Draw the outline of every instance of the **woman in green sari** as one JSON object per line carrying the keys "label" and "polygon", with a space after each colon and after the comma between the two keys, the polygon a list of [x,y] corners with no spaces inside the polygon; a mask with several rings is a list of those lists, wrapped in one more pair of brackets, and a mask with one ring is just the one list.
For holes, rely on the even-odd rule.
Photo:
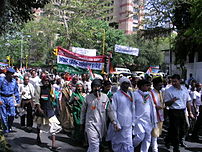
{"label": "woman in green sari", "polygon": [[83,136],[81,131],[80,128],[80,116],[82,105],[84,101],[86,94],[85,95],[84,90],[83,83],[80,81],[78,81],[76,85],[76,89],[75,92],[72,93],[70,100],[70,102],[69,102],[72,106],[72,111],[74,123],[74,131],[72,137],[73,140],[78,141],[82,140],[82,136]]}

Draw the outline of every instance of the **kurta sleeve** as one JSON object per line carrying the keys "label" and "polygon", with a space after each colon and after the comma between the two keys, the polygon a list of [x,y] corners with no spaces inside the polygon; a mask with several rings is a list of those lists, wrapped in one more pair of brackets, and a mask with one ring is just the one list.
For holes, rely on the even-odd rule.
{"label": "kurta sleeve", "polygon": [[35,97],[34,104],[40,104],[39,100],[40,102],[40,94],[41,90],[40,86],[36,85],[35,88],[35,93],[34,91],[35,96],[34,94]]}
{"label": "kurta sleeve", "polygon": [[30,85],[31,95],[33,101],[35,101],[35,90],[34,86],[30,83],[31,84],[27,84]]}
{"label": "kurta sleeve", "polygon": [[114,94],[112,100],[112,114],[113,112],[112,116],[115,122],[112,122],[118,125],[116,126],[119,126],[120,129],[120,124],[117,117],[118,103],[118,98],[117,94]]}
{"label": "kurta sleeve", "polygon": [[114,112],[112,106],[112,102],[111,104],[110,99],[107,103],[107,114],[111,122],[115,121],[115,117]]}

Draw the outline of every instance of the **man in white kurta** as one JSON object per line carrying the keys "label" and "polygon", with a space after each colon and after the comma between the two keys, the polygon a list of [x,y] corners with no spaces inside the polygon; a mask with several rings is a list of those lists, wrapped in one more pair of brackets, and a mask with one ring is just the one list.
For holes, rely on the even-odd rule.
{"label": "man in white kurta", "polygon": [[158,148],[157,137],[159,137],[162,131],[162,129],[164,118],[164,113],[163,109],[164,107],[164,103],[161,89],[162,89],[163,82],[161,77],[157,77],[152,80],[154,89],[153,88],[150,92],[156,109],[157,122],[158,120],[157,126],[158,132],[156,134],[152,134],[152,141],[151,145],[152,149],[152,152],[158,152]]}
{"label": "man in white kurta", "polygon": [[117,91],[113,96],[112,103],[112,107],[115,118],[114,121],[111,122],[108,131],[108,135],[107,139],[110,140],[111,140],[113,152],[133,152],[134,150],[132,142],[132,127],[133,119],[135,108],[133,103],[134,101],[134,97],[131,91],[128,90],[128,89],[130,85],[131,84],[129,79],[125,77],[122,77],[119,82],[120,82],[120,90]]}
{"label": "man in white kurta", "polygon": [[135,109],[135,119],[134,124],[135,126],[133,130],[134,137],[133,139],[133,143],[134,147],[137,147],[141,142],[140,152],[147,152],[150,146],[151,140],[151,133],[152,129],[156,126],[157,119],[156,121],[156,112],[153,104],[152,99],[148,91],[149,91],[151,84],[149,81],[145,80],[139,80],[137,85],[139,89],[138,90],[134,92],[135,101],[134,102],[136,108]]}
{"label": "man in white kurta", "polygon": [[85,100],[82,106],[81,117],[81,125],[84,125],[85,123],[85,131],[87,134],[89,146],[87,152],[99,152],[99,146],[102,139],[106,133],[107,132],[107,128],[106,124],[107,120],[107,114],[109,114],[110,119],[111,117],[111,110],[109,102],[109,100],[106,94],[100,92],[100,89],[102,84],[100,79],[96,79],[92,81],[92,86],[91,84],[92,89],[92,93],[86,96]]}

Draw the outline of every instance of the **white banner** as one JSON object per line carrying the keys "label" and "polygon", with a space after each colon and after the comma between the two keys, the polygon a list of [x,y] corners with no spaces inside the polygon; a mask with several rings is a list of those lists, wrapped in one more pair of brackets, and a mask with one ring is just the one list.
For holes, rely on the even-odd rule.
{"label": "white banner", "polygon": [[91,56],[96,56],[96,51],[98,50],[94,49],[88,49],[76,47],[72,47],[72,52],[77,53],[82,55]]}
{"label": "white banner", "polygon": [[127,54],[131,55],[138,56],[139,52],[139,49],[137,48],[128,47],[128,46],[115,45],[115,52]]}
{"label": "white banner", "polygon": [[92,62],[84,61],[68,57],[58,55],[57,58],[57,63],[59,64],[63,64],[70,65],[74,67],[77,67],[85,69],[89,68],[93,70],[102,70],[102,69],[104,65],[104,64],[102,61],[101,63],[97,62]]}

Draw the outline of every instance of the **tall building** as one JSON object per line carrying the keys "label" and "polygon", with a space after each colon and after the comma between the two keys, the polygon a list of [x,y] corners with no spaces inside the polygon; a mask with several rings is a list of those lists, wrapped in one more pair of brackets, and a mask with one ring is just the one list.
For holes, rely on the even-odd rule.
{"label": "tall building", "polygon": [[105,19],[106,20],[110,22],[110,25],[122,30],[125,31],[126,34],[131,34],[135,32],[139,29],[143,29],[142,20],[143,22],[144,14],[144,0],[111,0],[111,7],[106,13],[108,14]]}

